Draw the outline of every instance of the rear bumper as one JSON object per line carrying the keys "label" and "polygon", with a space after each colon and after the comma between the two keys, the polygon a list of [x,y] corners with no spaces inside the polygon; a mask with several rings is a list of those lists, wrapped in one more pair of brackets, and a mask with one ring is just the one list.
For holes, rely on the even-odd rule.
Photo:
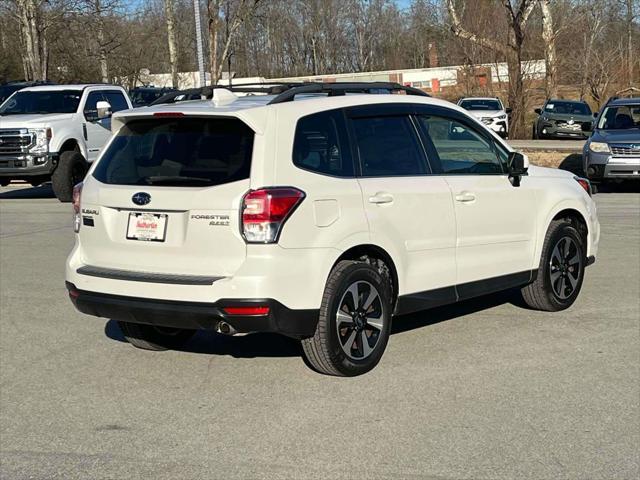
{"label": "rear bumper", "polygon": [[[314,334],[318,320],[318,310],[293,310],[272,299],[221,299],[213,303],[204,303],[153,299],[105,294],[77,289],[73,283],[65,282],[70,298],[76,308],[85,314],[127,322],[177,328],[215,330],[219,322],[224,321],[240,333],[259,332],[273,332],[296,338],[310,337]],[[250,307],[253,306],[269,306],[269,313],[265,315],[229,315],[224,311],[224,307]]]}

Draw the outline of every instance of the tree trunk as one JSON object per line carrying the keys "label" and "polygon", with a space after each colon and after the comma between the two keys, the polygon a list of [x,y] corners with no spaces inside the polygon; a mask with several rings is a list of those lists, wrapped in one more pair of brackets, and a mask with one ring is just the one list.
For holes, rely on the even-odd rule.
{"label": "tree trunk", "polygon": [[100,68],[101,80],[104,83],[109,83],[108,66],[107,53],[104,44],[105,41],[104,32],[101,19],[98,20],[97,37],[99,45],[99,64]]}
{"label": "tree trunk", "polygon": [[208,5],[208,12],[209,18],[208,22],[209,42],[210,63],[211,83],[212,85],[216,85],[219,79],[218,54],[218,31],[220,23],[219,15],[220,15],[220,0],[209,0]]}
{"label": "tree trunk", "polygon": [[523,81],[521,62],[521,52],[519,48],[513,50],[507,57],[508,70],[509,74],[509,87],[508,94],[509,104],[512,109],[509,131],[510,138],[524,138],[525,133],[525,107]]}
{"label": "tree trunk", "polygon": [[633,20],[634,20],[632,4],[632,0],[626,0],[627,16],[626,20],[627,24],[627,58],[628,66],[627,64],[628,78],[628,86],[631,87],[633,82],[634,61],[633,54],[633,46],[632,42],[633,38]]}
{"label": "tree trunk", "polygon": [[557,80],[557,70],[556,41],[552,15],[550,7],[551,0],[540,0],[540,5],[542,13],[542,18],[543,28],[542,35],[545,46],[545,64],[546,68],[545,79],[546,98],[556,98],[558,93]]}
{"label": "tree trunk", "polygon": [[169,54],[172,82],[173,88],[179,88],[178,69],[178,58],[176,37],[175,30],[174,0],[164,0],[165,13],[166,19]]}
{"label": "tree trunk", "polygon": [[41,41],[40,18],[41,14],[39,6],[35,0],[17,0],[19,23],[21,34],[24,41],[23,61],[26,66],[26,80],[45,80],[42,69],[43,65],[41,54]]}

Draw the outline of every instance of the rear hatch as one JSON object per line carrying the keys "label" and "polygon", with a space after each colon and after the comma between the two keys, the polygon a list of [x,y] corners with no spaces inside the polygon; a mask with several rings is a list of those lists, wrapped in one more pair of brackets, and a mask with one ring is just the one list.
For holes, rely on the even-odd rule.
{"label": "rear hatch", "polygon": [[254,132],[238,118],[176,116],[136,119],[124,125],[110,144],[85,184],[81,200],[82,224],[79,231],[83,264],[93,267],[152,273],[196,275],[231,275],[239,266],[246,256],[246,246],[239,230],[239,209],[242,198],[248,189],[253,148]]}

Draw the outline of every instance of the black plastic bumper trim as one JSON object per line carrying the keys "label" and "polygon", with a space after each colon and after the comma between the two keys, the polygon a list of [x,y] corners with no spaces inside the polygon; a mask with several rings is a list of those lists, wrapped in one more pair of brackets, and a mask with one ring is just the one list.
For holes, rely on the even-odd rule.
{"label": "black plastic bumper trim", "polygon": [[[214,330],[220,321],[225,321],[239,333],[260,332],[273,332],[297,338],[309,337],[315,333],[319,313],[317,309],[300,310],[290,309],[274,299],[222,299],[212,303],[189,302],[122,296],[79,290],[71,282],[65,282],[71,300],[76,308],[81,312],[89,315],[121,321],[167,327]],[[227,315],[222,308],[229,306],[256,306],[269,306],[270,310],[268,315],[251,316]]]}
{"label": "black plastic bumper trim", "polygon": [[205,276],[187,275],[158,273],[140,272],[89,266],[82,266],[75,271],[79,274],[96,277],[119,280],[182,285],[209,285],[225,277],[213,276]]}

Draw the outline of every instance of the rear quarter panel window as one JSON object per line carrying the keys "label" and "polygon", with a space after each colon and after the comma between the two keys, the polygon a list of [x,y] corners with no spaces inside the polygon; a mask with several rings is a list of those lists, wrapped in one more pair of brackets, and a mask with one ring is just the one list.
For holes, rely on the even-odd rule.
{"label": "rear quarter panel window", "polygon": [[333,176],[348,177],[354,177],[354,167],[347,140],[344,116],[342,110],[333,110],[310,115],[302,118],[297,122],[293,150],[293,163],[300,168],[314,172]]}

